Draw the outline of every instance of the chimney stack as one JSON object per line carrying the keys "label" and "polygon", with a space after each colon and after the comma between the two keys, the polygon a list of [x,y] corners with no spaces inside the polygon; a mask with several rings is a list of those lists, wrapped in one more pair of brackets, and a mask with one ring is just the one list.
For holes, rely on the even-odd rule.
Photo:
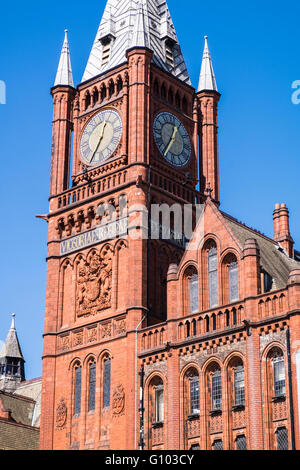
{"label": "chimney stack", "polygon": [[280,243],[281,245],[286,251],[290,257],[294,257],[294,242],[292,238],[290,233],[289,222],[289,211],[286,204],[276,204],[275,209],[273,214],[274,224],[274,240]]}

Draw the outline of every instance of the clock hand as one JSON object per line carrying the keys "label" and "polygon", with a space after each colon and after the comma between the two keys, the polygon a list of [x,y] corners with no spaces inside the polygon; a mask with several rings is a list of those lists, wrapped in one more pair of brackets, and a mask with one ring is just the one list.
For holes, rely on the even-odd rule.
{"label": "clock hand", "polygon": [[104,121],[103,124],[100,135],[98,143],[94,152],[90,161],[91,164],[99,148],[100,144],[101,143],[104,136],[104,131],[107,124],[107,121]]}
{"label": "clock hand", "polygon": [[165,158],[171,148],[175,140],[176,135],[178,131],[178,127],[176,126],[174,126],[173,134],[169,143],[164,154]]}

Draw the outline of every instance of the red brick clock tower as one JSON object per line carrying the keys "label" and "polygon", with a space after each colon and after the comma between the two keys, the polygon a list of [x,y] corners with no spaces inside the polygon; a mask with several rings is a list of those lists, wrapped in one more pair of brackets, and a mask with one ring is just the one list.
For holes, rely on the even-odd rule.
{"label": "red brick clock tower", "polygon": [[[134,449],[138,447],[137,350],[137,332],[140,328],[161,323],[166,319],[166,284],[169,265],[180,261],[183,251],[177,240],[147,240],[148,220],[146,209],[152,204],[193,204],[205,198],[195,189],[200,177],[203,191],[211,186],[212,198],[218,203],[217,103],[219,98],[208,51],[203,67],[198,96],[192,88],[167,4],[162,2],[108,0],[81,84],[74,88],[68,42],[66,34],[56,79],[52,92],[54,106],[50,196],[48,250],[48,270],[44,343],[41,449]],[[201,155],[200,176],[198,171],[199,142]]]}

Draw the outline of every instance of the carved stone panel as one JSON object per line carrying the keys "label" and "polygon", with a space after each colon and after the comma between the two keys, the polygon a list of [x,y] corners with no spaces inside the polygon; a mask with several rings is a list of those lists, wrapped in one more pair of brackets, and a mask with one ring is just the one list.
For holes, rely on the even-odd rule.
{"label": "carved stone panel", "polygon": [[210,433],[219,433],[223,431],[223,420],[222,415],[221,413],[216,415],[210,416]]}
{"label": "carved stone panel", "polygon": [[56,410],[56,426],[59,430],[60,429],[64,428],[65,425],[67,420],[67,407],[63,398],[62,398],[59,403]]}
{"label": "carved stone panel", "polygon": [[245,410],[239,410],[233,412],[233,419],[232,417],[233,423],[233,427],[234,429],[243,428],[246,426],[246,414]]}
{"label": "carved stone panel", "polygon": [[186,424],[187,431],[187,435],[188,439],[201,436],[200,435],[200,419],[191,419],[193,420],[188,420]]}
{"label": "carved stone panel", "polygon": [[112,405],[113,413],[115,416],[119,416],[124,413],[125,405],[125,391],[123,386],[122,385],[118,385],[114,390],[113,395],[113,403]]}
{"label": "carved stone panel", "polygon": [[164,440],[164,428],[163,426],[160,426],[152,428],[152,445],[154,446],[158,445],[163,444]]}
{"label": "carved stone panel", "polygon": [[84,316],[96,315],[97,312],[111,307],[112,272],[112,251],[108,248],[101,253],[101,257],[95,250],[92,253],[86,263],[82,260],[78,266],[77,275],[76,298],[76,304],[77,314],[79,317]]}
{"label": "carved stone panel", "polygon": [[273,421],[277,421],[288,418],[287,417],[287,404],[285,399],[283,400],[272,403],[272,419]]}

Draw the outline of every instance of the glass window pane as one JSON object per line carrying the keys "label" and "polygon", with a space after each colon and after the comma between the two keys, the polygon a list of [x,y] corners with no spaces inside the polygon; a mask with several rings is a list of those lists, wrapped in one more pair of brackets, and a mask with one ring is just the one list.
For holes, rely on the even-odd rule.
{"label": "glass window pane", "polygon": [[247,444],[246,437],[244,436],[238,436],[236,440],[236,449],[242,451],[246,451],[247,449]]}
{"label": "glass window pane", "polygon": [[286,428],[282,428],[277,430],[277,450],[289,450],[288,433],[287,429]]}
{"label": "glass window pane", "polygon": [[200,414],[200,408],[199,389],[199,379],[200,378],[196,377],[191,380],[190,387],[190,397],[191,411],[191,415],[196,415]]}
{"label": "glass window pane", "polygon": [[89,372],[89,411],[91,411],[95,410],[95,399],[96,379],[96,365],[95,363],[91,363],[90,365]]}
{"label": "glass window pane", "polygon": [[233,302],[238,300],[239,299],[238,278],[238,262],[234,262],[230,264],[228,270],[229,268],[229,302]]}
{"label": "glass window pane", "polygon": [[222,389],[221,376],[221,372],[219,371],[215,371],[212,377],[212,410],[221,410],[222,408]]}
{"label": "glass window pane", "polygon": [[164,391],[162,387],[159,387],[155,392],[155,398],[156,418],[156,422],[158,423],[162,423],[164,420]]}
{"label": "glass window pane", "polygon": [[223,449],[223,441],[221,440],[216,440],[215,442],[214,440],[213,449],[213,450],[220,451],[224,450]]}
{"label": "glass window pane", "polygon": [[197,273],[190,278],[190,313],[197,313],[198,311],[198,278]]}
{"label": "glass window pane", "polygon": [[75,390],[74,407],[74,411],[75,415],[79,415],[81,411],[81,373],[82,371],[81,366],[75,369]]}
{"label": "glass window pane", "polygon": [[212,308],[218,305],[218,265],[217,252],[216,248],[212,248],[209,252],[208,259],[208,263],[209,285],[209,289],[210,307]]}
{"label": "glass window pane", "polygon": [[105,408],[109,408],[110,406],[110,399],[111,379],[111,361],[110,359],[106,359],[104,363],[104,381],[103,400],[103,407]]}
{"label": "glass window pane", "polygon": [[235,405],[237,406],[244,405],[245,403],[245,395],[244,374],[244,370],[243,366],[238,366],[235,370],[234,374],[234,378],[235,398]]}
{"label": "glass window pane", "polygon": [[283,357],[280,357],[275,359],[273,364],[274,366],[274,381],[275,395],[276,397],[283,396],[286,394],[285,373],[285,366]]}

